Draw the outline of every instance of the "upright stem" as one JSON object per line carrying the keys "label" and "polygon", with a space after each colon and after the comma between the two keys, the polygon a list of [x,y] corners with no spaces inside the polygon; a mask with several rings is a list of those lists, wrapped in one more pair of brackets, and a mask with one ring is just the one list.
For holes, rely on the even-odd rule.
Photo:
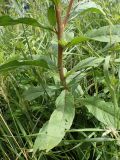
{"label": "upright stem", "polygon": [[74,0],[70,0],[66,14],[66,15],[63,21],[62,20],[61,11],[62,13],[61,6],[62,5],[58,4],[55,6],[56,8],[55,7],[56,11],[57,27],[58,44],[58,69],[61,83],[64,87],[64,89],[67,89],[65,76],[64,75],[63,60],[63,50],[64,52],[63,46],[59,43],[62,39],[63,33],[69,17],[71,8],[72,8],[72,5]]}
{"label": "upright stem", "polygon": [[64,87],[65,89],[66,87],[66,81],[64,75],[63,60],[63,48],[61,44],[59,44],[59,43],[62,39],[63,34],[64,30],[64,28],[61,16],[61,6],[58,4],[56,7],[56,12],[57,22],[58,34],[57,32],[58,39],[58,69],[60,77],[60,80],[62,84]]}

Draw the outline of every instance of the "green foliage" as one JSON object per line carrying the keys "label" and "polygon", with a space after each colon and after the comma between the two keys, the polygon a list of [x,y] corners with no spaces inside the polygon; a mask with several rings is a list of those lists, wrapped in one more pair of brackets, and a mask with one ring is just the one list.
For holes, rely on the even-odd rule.
{"label": "green foliage", "polygon": [[[115,1],[96,0],[92,1],[79,1],[75,0],[69,16],[68,17],[66,27],[60,41],[58,41],[58,26],[60,27],[56,18],[56,8],[61,9],[62,25],[67,12],[69,1],[65,0],[37,0],[26,3],[22,1],[6,1],[1,1],[0,10],[0,88],[0,159],[41,160],[46,160],[53,159],[57,160],[64,159],[89,160],[94,159],[98,160],[111,159],[120,159],[119,151],[120,147],[119,134],[120,108],[120,57],[119,53],[120,49],[120,29],[119,3]],[[58,68],[58,50],[62,47],[62,68]],[[66,87],[61,83],[59,69],[63,68],[64,76],[62,80],[66,82]]]}
{"label": "green foliage", "polygon": [[12,17],[5,15],[7,16],[0,16],[0,26],[7,26],[11,25],[24,24],[33,26],[40,27],[46,29],[51,29],[49,27],[45,27],[37,22],[35,19],[31,18],[26,18],[28,17],[23,18],[19,18],[15,20],[11,18]]}
{"label": "green foliage", "polygon": [[76,6],[75,6],[72,14],[74,15],[72,16],[76,16],[75,17],[80,14],[83,14],[87,12],[100,13],[104,15],[105,16],[106,15],[101,6],[97,4],[93,1],[89,0],[91,1],[86,1],[78,2]]}
{"label": "green foliage", "polygon": [[56,15],[54,5],[52,5],[48,8],[48,12],[47,15],[48,13],[48,18],[50,25],[55,26],[56,24]]}
{"label": "green foliage", "polygon": [[120,116],[119,118],[120,109],[115,109],[114,104],[113,106],[112,102],[106,102],[103,100],[99,99],[96,97],[87,97],[89,98],[81,99],[80,99],[82,104],[83,104],[88,108],[89,112],[93,114],[99,121],[103,123],[110,128],[115,128],[119,129],[120,127]]}
{"label": "green foliage", "polygon": [[52,114],[49,120],[40,130],[39,134],[36,139],[35,142],[33,149],[33,155],[38,149],[41,150],[46,150],[46,152],[47,152],[53,148],[60,143],[63,138],[65,134],[65,130],[69,130],[72,124],[75,113],[74,105],[74,101],[73,96],[69,92],[64,90],[64,92],[63,90],[57,99],[56,102],[56,108]]}
{"label": "green foliage", "polygon": [[107,26],[104,26],[97,29],[94,29],[86,33],[85,35],[91,39],[94,40],[102,42],[115,43],[120,42],[120,25],[111,25]]}
{"label": "green foliage", "polygon": [[44,94],[44,91],[42,87],[41,86],[37,87],[39,86],[35,87],[31,87],[26,90],[23,94],[24,98],[29,101],[31,101],[35,99]]}
{"label": "green foliage", "polygon": [[47,62],[45,60],[41,59],[42,60],[38,59],[40,60],[16,60],[10,61],[1,65],[0,66],[0,73],[3,72],[9,71],[15,69],[19,67],[28,66],[39,66],[45,68],[49,69],[47,68],[49,68]]}

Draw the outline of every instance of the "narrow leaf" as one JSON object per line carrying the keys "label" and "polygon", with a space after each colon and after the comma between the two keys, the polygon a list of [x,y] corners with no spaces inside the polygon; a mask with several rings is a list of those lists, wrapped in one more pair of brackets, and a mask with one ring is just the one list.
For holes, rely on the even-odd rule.
{"label": "narrow leaf", "polygon": [[11,25],[24,24],[33,26],[38,27],[40,27],[44,29],[52,30],[50,27],[44,26],[37,22],[37,20],[34,20],[36,19],[26,17],[22,18],[15,19],[15,20],[10,17],[11,16],[3,15],[5,16],[0,16],[0,26],[7,26]]}
{"label": "narrow leaf", "polygon": [[88,37],[84,36],[79,36],[81,37],[76,37],[71,40],[71,41],[67,43],[66,47],[71,47],[80,43],[83,42],[90,40]]}
{"label": "narrow leaf", "polygon": [[56,24],[56,15],[54,5],[51,5],[48,9],[48,15],[47,13],[48,17],[48,18],[50,25],[55,26]]}
{"label": "narrow leaf", "polygon": [[88,67],[97,67],[98,66],[103,62],[104,58],[102,57],[97,58],[99,57],[91,57],[87,58],[81,61],[75,66],[74,66],[72,70],[71,68],[71,72],[70,70],[66,75],[67,78],[70,74],[71,76],[71,73],[75,73],[74,72],[79,70],[80,71],[82,69],[84,69]]}
{"label": "narrow leaf", "polygon": [[114,43],[120,42],[120,25],[110,25],[112,26],[108,25],[110,26],[104,26],[97,29],[94,29],[89,31],[82,36],[78,37],[76,37],[69,42],[67,43],[66,47],[71,47],[80,43],[83,42],[90,40],[102,42]]}
{"label": "narrow leaf", "polygon": [[86,33],[85,36],[92,40],[96,41],[105,42],[115,43],[120,42],[120,25],[113,25],[111,26],[107,26],[101,27],[97,29],[94,29]]}
{"label": "narrow leaf", "polygon": [[49,68],[47,62],[45,60],[41,59],[39,60],[16,60],[10,61],[6,63],[0,65],[0,73],[9,71],[20,67],[27,66],[39,66],[45,68],[49,69],[47,68]]}

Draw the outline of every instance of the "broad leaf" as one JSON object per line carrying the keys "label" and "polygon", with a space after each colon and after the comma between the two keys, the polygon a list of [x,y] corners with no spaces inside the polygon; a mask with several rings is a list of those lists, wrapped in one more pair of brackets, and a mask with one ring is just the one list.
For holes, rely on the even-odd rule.
{"label": "broad leaf", "polygon": [[15,20],[10,17],[10,16],[4,15],[6,16],[0,16],[0,26],[7,26],[11,25],[24,24],[34,26],[39,27],[50,30],[52,29],[46,26],[44,26],[37,22],[38,21],[32,18],[29,18],[27,17],[15,19]]}
{"label": "broad leaf", "polygon": [[104,100],[100,99],[99,99],[96,97],[87,97],[89,98],[81,99],[80,100],[81,104],[85,105],[89,111],[91,113],[101,122],[105,124],[107,127],[111,127],[115,128],[120,129],[120,109],[116,108],[118,109],[115,109],[113,103],[111,102],[105,102]]}
{"label": "broad leaf", "polygon": [[10,61],[0,65],[0,73],[12,70],[20,67],[27,66],[39,66],[45,68],[49,69],[47,68],[49,68],[47,62],[45,60],[41,59],[39,60],[16,60]]}
{"label": "broad leaf", "polygon": [[86,33],[85,36],[92,40],[97,41],[104,42],[108,42],[113,43],[120,42],[120,25],[110,25],[112,26],[107,26],[101,27],[97,29],[94,29]]}
{"label": "broad leaf", "polygon": [[71,127],[75,113],[74,102],[73,96],[67,91],[62,91],[58,98],[57,97],[56,104],[56,108],[52,114],[49,121],[48,121],[47,125],[42,128],[39,133],[41,135],[38,135],[35,141],[35,143],[33,149],[33,155],[38,149],[41,150],[46,150],[47,152],[59,144],[65,135],[65,130],[67,130]]}

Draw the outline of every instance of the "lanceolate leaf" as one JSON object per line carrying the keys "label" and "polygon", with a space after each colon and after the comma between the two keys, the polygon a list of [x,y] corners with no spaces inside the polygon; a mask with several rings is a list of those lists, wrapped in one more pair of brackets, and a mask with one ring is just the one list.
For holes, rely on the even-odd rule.
{"label": "lanceolate leaf", "polygon": [[33,155],[38,149],[40,150],[44,150],[48,151],[50,150],[59,144],[65,135],[65,130],[67,130],[71,127],[75,113],[74,102],[73,96],[69,92],[64,90],[64,92],[63,90],[57,99],[56,102],[56,108],[52,114],[49,121],[48,121],[47,125],[43,126],[39,133],[41,135],[38,135],[35,141],[34,147],[33,148]]}
{"label": "lanceolate leaf", "polygon": [[84,36],[76,37],[69,42],[67,43],[66,47],[71,47],[80,43],[83,42],[90,40],[89,38],[83,35]]}
{"label": "lanceolate leaf", "polygon": [[86,33],[85,36],[92,40],[96,41],[105,42],[109,42],[113,43],[120,42],[120,25],[110,25],[112,26],[107,26],[101,27],[97,29],[94,29]]}
{"label": "lanceolate leaf", "polygon": [[115,128],[120,129],[120,109],[116,108],[114,108],[114,106],[112,102],[105,102],[104,100],[100,99],[99,99],[96,97],[87,97],[89,98],[81,99],[80,98],[80,102],[88,108],[89,112],[93,114],[100,122],[104,123],[107,127],[111,127]]}
{"label": "lanceolate leaf", "polygon": [[88,68],[93,67],[98,67],[104,60],[104,58],[102,57],[90,57],[88,58],[87,58],[81,61],[75,66],[74,66],[72,70],[71,68],[71,72],[70,70],[66,75],[66,77],[67,77],[73,73],[79,70],[80,71],[84,69],[90,67]]}
{"label": "lanceolate leaf", "polygon": [[66,47],[71,47],[80,43],[83,42],[90,40],[102,42],[115,43],[120,42],[120,25],[110,25],[108,26],[104,26],[97,29],[94,29],[89,31],[82,36],[78,37],[76,37],[69,42],[67,43]]}
{"label": "lanceolate leaf", "polygon": [[39,66],[45,68],[49,69],[47,68],[49,68],[48,65],[46,61],[42,59],[38,60],[16,60],[10,61],[6,63],[0,65],[0,73],[12,70],[20,67],[27,66]]}
{"label": "lanceolate leaf", "polygon": [[104,58],[102,57],[91,57],[87,58],[81,61],[75,66],[74,66],[72,70],[75,71],[86,68],[87,67],[96,67],[100,65],[101,63],[102,61],[103,63]]}
{"label": "lanceolate leaf", "polygon": [[0,26],[7,26],[11,25],[24,24],[38,27],[42,27],[41,28],[50,30],[52,29],[46,26],[44,26],[37,22],[38,21],[32,18],[29,18],[27,17],[15,19],[15,20],[10,17],[11,16],[3,15],[5,16],[0,16]]}

